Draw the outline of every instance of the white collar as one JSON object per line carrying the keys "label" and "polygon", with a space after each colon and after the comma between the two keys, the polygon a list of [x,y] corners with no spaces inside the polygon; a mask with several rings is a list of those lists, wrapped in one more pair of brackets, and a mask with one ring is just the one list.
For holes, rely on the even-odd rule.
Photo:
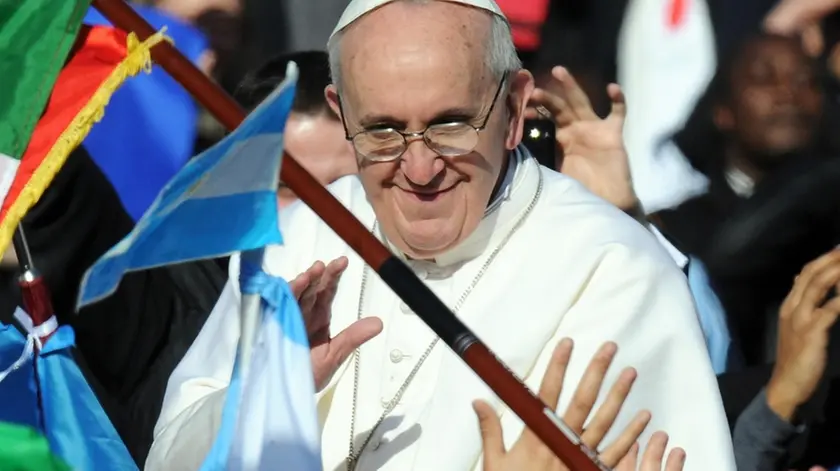
{"label": "white collar", "polygon": [[[475,231],[457,246],[435,257],[434,265],[438,267],[448,267],[471,260],[499,244],[514,227],[533,199],[539,185],[540,165],[531,155],[525,147],[521,145],[511,153],[515,159],[515,168],[512,177],[506,177],[502,186]],[[408,260],[406,256],[384,236],[380,225],[377,236],[384,241],[389,250],[404,261]],[[433,262],[420,262],[420,264],[430,264]]]}

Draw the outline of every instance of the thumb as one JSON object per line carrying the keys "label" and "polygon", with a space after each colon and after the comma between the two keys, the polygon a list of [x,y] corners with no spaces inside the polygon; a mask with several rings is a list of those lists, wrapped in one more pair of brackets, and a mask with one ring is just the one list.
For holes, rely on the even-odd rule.
{"label": "thumb", "polygon": [[333,338],[330,342],[330,355],[334,360],[334,365],[340,365],[358,348],[363,344],[378,335],[382,331],[383,327],[382,321],[376,317],[368,317],[358,320],[349,326]]}
{"label": "thumb", "polygon": [[478,417],[482,444],[485,470],[492,469],[492,464],[498,462],[505,454],[505,449],[502,430],[500,421],[496,413],[490,405],[484,401],[480,400],[473,401],[473,407]]}
{"label": "thumb", "polygon": [[625,119],[627,112],[626,98],[620,86],[614,83],[607,86],[607,93],[611,100],[611,111],[609,117],[617,119]]}

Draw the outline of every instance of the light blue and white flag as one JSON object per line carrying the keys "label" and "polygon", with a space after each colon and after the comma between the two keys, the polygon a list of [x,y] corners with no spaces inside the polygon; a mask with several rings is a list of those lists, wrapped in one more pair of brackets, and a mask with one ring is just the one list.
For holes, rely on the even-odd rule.
{"label": "light blue and white flag", "polygon": [[314,397],[315,391],[306,330],[295,297],[284,279],[266,274],[260,267],[262,251],[243,253],[240,271],[240,283],[242,296],[255,295],[260,296],[260,320],[247,368],[243,368],[242,356],[237,358],[228,389],[219,432],[211,450],[202,466],[200,471],[266,471],[280,469],[300,471],[320,471],[322,467],[320,453],[320,434]]}
{"label": "light blue and white flag", "polygon": [[276,195],[282,158],[284,128],[293,102],[298,73],[295,63],[290,63],[285,80],[236,130],[216,145],[190,161],[164,188],[130,234],[99,259],[86,273],[80,291],[78,306],[81,307],[106,297],[114,292],[127,272],[193,260],[212,258],[283,242],[279,227]]}

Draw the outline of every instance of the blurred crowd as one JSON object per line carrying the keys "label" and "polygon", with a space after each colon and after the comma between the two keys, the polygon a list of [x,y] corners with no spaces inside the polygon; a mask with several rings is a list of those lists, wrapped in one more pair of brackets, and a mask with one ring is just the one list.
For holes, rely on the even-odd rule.
{"label": "blurred crowd", "polygon": [[[840,307],[830,303],[840,283],[840,202],[840,0],[496,0],[513,26],[514,40],[525,67],[533,73],[539,88],[550,91],[558,85],[556,66],[563,66],[575,79],[601,118],[611,113],[608,83],[619,83],[628,104],[623,135],[628,161],[613,164],[628,167],[638,204],[634,214],[643,224],[650,224],[684,259],[679,262],[688,276],[735,442],[735,453],[742,471],[832,469],[840,465],[840,329],[835,323]],[[324,185],[356,172],[356,160],[340,120],[327,104],[323,89],[331,82],[325,44],[348,1],[344,0],[138,0],[147,19],[182,26],[185,40],[175,44],[247,109],[252,109],[283,79],[289,60],[299,65],[301,77],[293,112],[287,126],[285,147]],[[155,140],[155,130],[141,137],[149,146],[136,150],[146,171],[108,161],[122,138],[110,131],[93,134],[84,147],[112,183],[133,220],[137,220],[164,184],[188,159],[222,139],[226,130],[178,90],[171,98],[159,99],[155,109],[172,109],[166,140]],[[542,164],[564,172],[564,157],[555,144],[559,134],[548,107],[526,122],[526,144]],[[173,319],[159,321],[158,336],[179,340],[148,348],[172,350],[155,368],[170,372],[202,324],[186,315],[173,314]],[[206,277],[172,275],[171,282],[217,294],[225,278],[226,260],[216,260],[203,268]],[[151,443],[149,428],[157,416],[145,418],[145,433],[116,425],[140,462]],[[120,394],[158,394],[168,375],[163,373],[152,384],[127,386]],[[207,314],[215,302],[209,294],[188,309]],[[296,198],[282,183],[279,194],[282,207]],[[165,82],[136,92],[160,97]],[[110,222],[116,234],[133,221]],[[590,190],[621,207],[606,191]],[[138,170],[156,177],[136,179]],[[58,292],[57,310],[62,311],[62,292]],[[96,377],[108,378],[110,373],[99,370]],[[30,220],[42,217],[36,208]]]}

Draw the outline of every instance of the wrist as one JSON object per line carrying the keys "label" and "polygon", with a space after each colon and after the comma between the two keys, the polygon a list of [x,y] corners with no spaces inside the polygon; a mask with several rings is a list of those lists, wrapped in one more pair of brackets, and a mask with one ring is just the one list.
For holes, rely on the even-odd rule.
{"label": "wrist", "polygon": [[768,386],[766,392],[766,399],[768,407],[780,418],[789,423],[793,422],[796,411],[800,404],[792,395],[785,392],[784,388],[778,385],[772,381]]}

